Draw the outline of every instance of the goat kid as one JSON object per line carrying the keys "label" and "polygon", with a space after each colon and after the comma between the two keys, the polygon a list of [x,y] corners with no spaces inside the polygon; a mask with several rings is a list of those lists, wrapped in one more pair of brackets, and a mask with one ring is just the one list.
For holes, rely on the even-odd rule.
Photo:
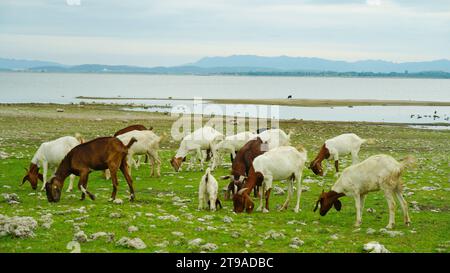
{"label": "goat kid", "polygon": [[218,182],[211,173],[211,168],[208,168],[205,173],[200,182],[199,187],[199,204],[198,209],[200,210],[208,208],[212,211],[216,211],[217,207],[222,208],[221,202],[218,198]]}

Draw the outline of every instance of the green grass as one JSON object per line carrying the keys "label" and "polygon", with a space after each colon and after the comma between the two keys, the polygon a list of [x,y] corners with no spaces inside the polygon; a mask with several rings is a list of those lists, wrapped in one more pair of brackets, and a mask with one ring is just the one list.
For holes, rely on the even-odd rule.
{"label": "green grass", "polygon": [[[197,190],[202,171],[174,173],[168,162],[176,150],[178,143],[166,139],[162,144],[161,156],[163,161],[161,178],[149,178],[149,165],[143,165],[138,171],[132,170],[137,199],[133,204],[128,201],[127,186],[121,174],[118,197],[124,200],[123,205],[115,205],[108,202],[112,188],[111,182],[103,179],[100,172],[90,175],[89,188],[97,197],[96,201],[80,201],[80,192],[63,193],[61,201],[56,204],[48,204],[44,192],[34,192],[29,185],[18,187],[31,158],[40,143],[61,136],[80,132],[88,139],[113,134],[116,130],[135,123],[152,124],[158,134],[168,133],[173,120],[164,115],[135,113],[125,115],[117,106],[63,106],[65,113],[56,113],[54,109],[62,107],[53,105],[1,105],[0,110],[0,151],[8,153],[10,157],[0,161],[0,193],[17,193],[22,203],[10,206],[0,197],[0,213],[9,216],[30,216],[38,220],[42,214],[52,213],[54,222],[50,229],[38,227],[33,238],[19,239],[8,236],[0,238],[0,252],[69,252],[65,246],[72,240],[74,233],[73,223],[65,221],[88,215],[87,219],[76,221],[86,223],[81,229],[88,235],[102,231],[115,233],[115,241],[124,236],[141,238],[149,247],[141,252],[167,251],[172,252],[200,252],[199,248],[190,248],[187,242],[198,237],[218,245],[218,252],[334,252],[361,252],[363,244],[374,240],[385,245],[391,252],[450,252],[449,172],[450,132],[412,129],[402,126],[386,126],[363,123],[343,123],[295,121],[281,122],[281,127],[287,130],[294,129],[293,146],[301,143],[308,151],[308,160],[312,159],[325,139],[346,132],[353,132],[365,138],[376,138],[376,144],[363,146],[360,155],[361,160],[375,154],[386,153],[399,159],[411,153],[419,159],[416,168],[406,172],[403,177],[406,187],[405,193],[415,192],[406,198],[409,203],[412,227],[403,226],[401,209],[397,208],[395,230],[402,231],[405,235],[392,238],[378,232],[372,235],[365,234],[368,227],[377,230],[385,227],[388,221],[388,208],[382,192],[370,193],[367,198],[366,207],[376,209],[375,213],[364,212],[360,231],[354,229],[355,213],[353,199],[346,197],[341,198],[343,205],[342,212],[331,211],[324,218],[312,211],[318,196],[323,189],[328,190],[335,181],[332,171],[324,178],[315,176],[310,170],[305,170],[303,178],[311,183],[303,183],[311,189],[302,194],[301,213],[293,213],[293,202],[288,211],[278,212],[275,208],[284,202],[286,196],[272,195],[270,201],[271,213],[233,214],[231,201],[222,201],[224,208],[214,213],[198,210]],[[102,239],[81,244],[81,252],[140,252],[123,248]],[[263,234],[270,230],[284,232],[285,238],[278,240],[265,240]],[[191,200],[185,208],[175,206],[172,200],[174,196]],[[75,212],[59,215],[58,212],[83,206],[87,209],[86,215]],[[289,248],[292,237],[298,237],[306,243],[298,249]],[[157,219],[165,214],[180,217],[178,222]],[[221,167],[214,174],[217,178],[228,173],[229,169]],[[139,231],[129,234],[127,230],[131,225],[139,227]],[[122,213],[122,218],[112,219],[109,215],[114,212]],[[228,224],[222,221],[225,216],[233,217],[233,222]],[[348,167],[351,158],[346,156],[341,164]],[[434,191],[420,190],[425,186],[439,187]],[[185,237],[178,237],[171,234],[175,231],[183,232]],[[413,210],[412,201],[417,201],[420,211]],[[214,216],[211,220],[198,221],[208,215]],[[168,240],[168,247],[155,246]],[[275,185],[286,187],[282,182],[276,180]],[[228,181],[219,181],[221,189]],[[240,233],[238,238],[231,237],[234,232]],[[302,223],[287,224],[294,219]],[[335,234],[339,237],[336,241],[330,237]],[[153,213],[151,218],[145,213]],[[216,228],[208,231],[208,226]]]}

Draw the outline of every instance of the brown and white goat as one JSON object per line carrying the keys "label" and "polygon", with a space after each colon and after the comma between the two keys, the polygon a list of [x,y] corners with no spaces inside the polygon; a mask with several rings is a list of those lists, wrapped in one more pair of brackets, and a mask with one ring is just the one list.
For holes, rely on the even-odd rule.
{"label": "brown and white goat", "polygon": [[374,139],[363,139],[356,135],[357,134],[350,133],[337,136],[331,139],[326,140],[315,159],[311,162],[309,167],[316,175],[325,176],[322,166],[322,161],[327,160],[333,160],[336,172],[336,174],[339,173],[339,157],[343,155],[350,154],[352,155],[352,164],[355,164],[359,162],[358,154],[360,150],[362,144],[368,142],[369,144],[373,143]]}
{"label": "brown and white goat", "polygon": [[134,195],[133,182],[129,173],[127,161],[128,150],[137,140],[132,138],[126,147],[120,140],[114,137],[102,137],[80,145],[71,150],[63,160],[59,166],[54,176],[46,186],[46,193],[49,202],[59,202],[61,195],[61,190],[67,177],[72,174],[80,177],[78,188],[82,191],[81,200],[84,200],[87,193],[92,200],[96,199],[94,195],[87,191],[88,176],[94,170],[103,170],[110,169],[113,186],[111,200],[115,199],[118,185],[117,172],[120,169],[128,184],[130,193],[130,200],[134,200]]}
{"label": "brown and white goat", "polygon": [[[231,175],[223,176],[222,179],[231,179],[224,199],[226,200],[233,199],[233,195],[235,194],[235,187],[239,191],[244,181],[247,177],[252,166],[253,160],[258,156],[266,152],[267,150],[267,145],[264,145],[261,138],[257,137],[257,138],[248,142],[240,149],[235,158],[232,164],[232,168]],[[257,184],[254,193],[256,198],[258,191]]]}
{"label": "brown and white goat", "polygon": [[[143,125],[139,124],[135,125],[132,125],[122,129],[118,131],[114,134],[114,137],[125,134],[126,133],[137,130],[138,131],[144,131],[148,130],[151,131],[153,130],[153,126],[149,127],[151,128],[147,128]],[[144,163],[148,163],[148,155],[145,155],[145,159]],[[140,156],[138,162],[136,165],[137,166],[141,165],[140,164]],[[129,167],[131,167],[130,165]]]}
{"label": "brown and white goat", "polygon": [[410,220],[408,212],[408,205],[402,195],[402,184],[401,175],[405,169],[414,165],[416,161],[414,157],[410,156],[399,162],[390,156],[381,154],[372,156],[360,163],[346,168],[333,186],[329,192],[322,192],[316,204],[314,211],[316,211],[320,205],[320,215],[324,217],[333,205],[337,211],[340,211],[342,206],[339,198],[345,196],[350,196],[354,198],[356,210],[356,219],[355,226],[358,227],[362,224],[362,213],[366,196],[370,192],[381,190],[383,191],[389,207],[389,222],[386,228],[392,228],[395,222],[395,195],[399,201],[404,215],[404,221],[406,225],[410,225]]}

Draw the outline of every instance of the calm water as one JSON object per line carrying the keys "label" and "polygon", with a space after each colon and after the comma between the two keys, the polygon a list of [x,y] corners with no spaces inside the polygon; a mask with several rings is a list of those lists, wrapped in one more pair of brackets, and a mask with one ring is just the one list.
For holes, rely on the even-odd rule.
{"label": "calm water", "polygon": [[[79,102],[75,96],[124,97],[191,98],[195,97],[212,98],[284,98],[291,94],[294,98],[327,99],[386,99],[440,101],[450,101],[450,80],[440,79],[396,79],[374,78],[336,78],[274,77],[214,76],[135,75],[123,74],[74,74],[30,73],[0,73],[0,102],[20,103],[36,102],[43,103],[62,103]],[[279,117],[286,119],[294,118],[309,120],[365,121],[415,123],[444,122],[450,124],[445,118],[450,116],[450,107],[396,107],[374,106],[347,108],[349,107],[288,107],[284,106],[279,108]],[[172,101],[132,101],[130,102],[149,105],[168,105],[173,106],[180,103],[192,108],[192,103]],[[239,115],[244,112],[246,106],[234,106],[243,108],[244,110],[236,109],[233,114]],[[171,111],[166,108],[150,108],[146,111]],[[112,101],[116,103],[126,103],[131,101]],[[438,118],[432,118],[436,110]],[[417,114],[422,117],[417,120]]]}

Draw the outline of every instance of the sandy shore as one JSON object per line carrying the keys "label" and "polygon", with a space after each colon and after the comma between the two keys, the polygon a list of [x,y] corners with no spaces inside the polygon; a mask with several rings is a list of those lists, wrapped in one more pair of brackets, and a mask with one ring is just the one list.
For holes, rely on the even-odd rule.
{"label": "sandy shore", "polygon": [[[323,99],[216,99],[212,98],[203,100],[219,104],[243,104],[266,105],[294,106],[313,107],[323,107],[346,106],[450,106],[450,102],[440,101],[423,101],[401,100],[345,100]],[[89,97],[81,96],[76,99],[97,100],[174,100],[180,100],[189,101],[193,99],[166,98],[141,98],[95,97]]]}

